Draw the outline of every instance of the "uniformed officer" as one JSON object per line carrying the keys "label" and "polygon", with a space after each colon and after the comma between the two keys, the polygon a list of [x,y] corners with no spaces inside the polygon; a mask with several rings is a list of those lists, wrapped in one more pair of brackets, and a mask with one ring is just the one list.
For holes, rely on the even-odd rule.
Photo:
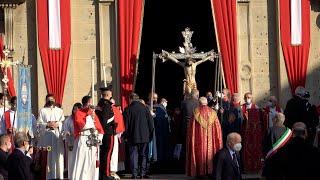
{"label": "uniformed officer", "polygon": [[102,180],[113,179],[110,172],[110,164],[111,156],[113,148],[114,140],[115,127],[114,118],[114,114],[112,110],[112,104],[110,101],[112,97],[112,93],[111,86],[107,86],[109,87],[104,87],[100,88],[102,98],[99,101],[96,109],[96,113],[100,120],[100,121],[105,133],[103,137],[102,144],[100,147],[100,179]]}

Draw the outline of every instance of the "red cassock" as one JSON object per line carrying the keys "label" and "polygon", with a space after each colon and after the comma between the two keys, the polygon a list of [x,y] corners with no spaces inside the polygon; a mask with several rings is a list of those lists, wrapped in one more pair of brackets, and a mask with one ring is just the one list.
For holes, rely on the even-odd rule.
{"label": "red cassock", "polygon": [[262,141],[264,134],[263,134],[265,131],[264,124],[262,121],[261,115],[261,111],[253,104],[251,109],[247,109],[245,105],[241,106],[244,114],[244,120],[242,128],[242,143],[243,145],[242,156],[244,167],[244,171],[247,172],[258,172],[262,169],[262,164],[261,159],[263,158],[262,145]]}
{"label": "red cassock", "polygon": [[[5,125],[7,133],[10,137],[12,146],[11,147],[10,153],[11,152],[12,152],[14,148],[13,134],[9,132],[9,128],[10,129],[12,128],[10,118],[11,120],[10,114],[11,110],[9,110],[5,112],[4,115]],[[13,122],[16,123],[18,122]],[[15,117],[14,118],[15,120]]]}
{"label": "red cassock", "polygon": [[201,106],[195,109],[193,118],[190,122],[188,127],[188,131],[186,159],[186,172],[188,176],[199,176],[211,174],[213,170],[213,160],[215,155],[223,146],[221,126],[217,116],[216,112],[207,106]]}
{"label": "red cassock", "polygon": [[[75,138],[79,137],[81,131],[84,127],[86,123],[86,117],[89,115],[93,115],[91,114],[95,112],[94,111],[88,108],[83,108],[78,110],[77,110],[75,114],[74,125],[74,134]],[[99,119],[97,115],[94,115],[94,123],[97,130],[99,134],[104,134],[104,131],[101,124]]]}

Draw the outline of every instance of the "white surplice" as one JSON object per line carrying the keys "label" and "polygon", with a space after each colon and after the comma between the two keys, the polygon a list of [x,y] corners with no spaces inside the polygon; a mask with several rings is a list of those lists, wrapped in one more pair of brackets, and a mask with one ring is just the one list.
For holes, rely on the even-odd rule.
{"label": "white surplice", "polygon": [[[63,139],[62,132],[62,126],[65,116],[64,118],[63,110],[60,108],[56,107],[50,108],[52,107],[45,107],[40,110],[39,114],[38,123],[40,127],[40,135],[39,142],[38,146],[43,147],[51,146],[52,151],[48,153],[47,179],[63,179],[64,161],[63,157],[64,151]],[[50,129],[46,128],[48,122],[50,122],[51,121],[56,121],[59,125],[59,127],[54,129]]]}
{"label": "white surplice", "polygon": [[65,136],[65,145],[67,154],[68,162],[68,167],[67,167],[69,171],[68,172],[68,177],[71,177],[71,173],[73,173],[69,170],[73,167],[74,163],[74,155],[73,150],[70,150],[69,147],[74,146],[74,118],[71,116],[70,116],[64,121],[63,126],[63,132]]}
{"label": "white surplice", "polygon": [[[88,135],[90,135],[90,130],[86,130],[80,133],[82,134],[77,138],[75,139],[73,151],[74,155],[74,164],[73,168],[69,169],[69,171],[72,171],[70,179],[73,180],[81,180],[79,179],[88,180],[98,180],[99,178],[99,169],[96,165],[97,160],[99,160],[99,146],[97,147],[94,146],[90,147],[87,146],[86,142],[88,139]],[[83,129],[88,129],[92,128],[96,129],[93,120],[91,116],[90,115],[86,117],[86,123]],[[98,136],[101,141],[103,136],[103,135],[99,134]]]}

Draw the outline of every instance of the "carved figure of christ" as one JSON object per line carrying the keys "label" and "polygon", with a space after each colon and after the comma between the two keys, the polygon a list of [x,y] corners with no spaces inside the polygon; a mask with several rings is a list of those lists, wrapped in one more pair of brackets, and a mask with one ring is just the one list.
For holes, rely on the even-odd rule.
{"label": "carved figure of christ", "polygon": [[[186,94],[191,93],[192,89],[197,89],[197,84],[195,79],[196,75],[196,69],[198,65],[204,62],[209,60],[213,61],[215,57],[215,53],[211,51],[207,53],[196,53],[189,55],[184,54],[180,53],[170,53],[166,51],[162,50],[162,52],[159,56],[163,61],[170,60],[184,68],[185,79],[184,86],[184,93]],[[177,59],[185,59],[185,62],[182,62]],[[201,59],[198,61],[193,60],[196,58]]]}

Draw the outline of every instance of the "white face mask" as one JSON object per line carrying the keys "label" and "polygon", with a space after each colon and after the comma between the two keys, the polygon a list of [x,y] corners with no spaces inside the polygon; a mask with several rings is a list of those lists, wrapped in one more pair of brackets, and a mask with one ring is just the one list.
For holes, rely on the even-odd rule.
{"label": "white face mask", "polygon": [[249,104],[247,105],[251,104],[252,100],[253,99],[246,99],[246,104]]}
{"label": "white face mask", "polygon": [[242,144],[240,143],[238,143],[234,145],[233,148],[235,151],[239,152],[242,148]]}
{"label": "white face mask", "polygon": [[167,105],[167,102],[163,102],[162,104],[166,109]]}

